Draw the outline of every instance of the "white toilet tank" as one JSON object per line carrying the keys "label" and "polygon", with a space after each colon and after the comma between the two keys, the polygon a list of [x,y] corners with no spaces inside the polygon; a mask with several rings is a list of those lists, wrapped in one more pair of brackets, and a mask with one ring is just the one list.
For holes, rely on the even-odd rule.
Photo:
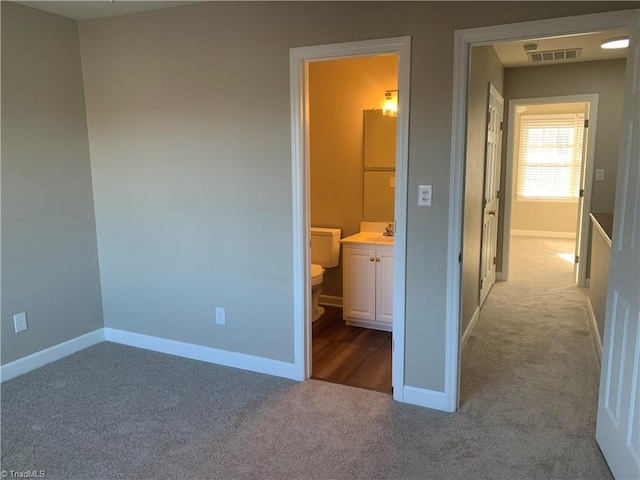
{"label": "white toilet tank", "polygon": [[340,248],[340,242],[341,230],[337,228],[329,228],[311,227],[311,263],[320,265],[325,268],[332,268],[337,266],[339,262]]}

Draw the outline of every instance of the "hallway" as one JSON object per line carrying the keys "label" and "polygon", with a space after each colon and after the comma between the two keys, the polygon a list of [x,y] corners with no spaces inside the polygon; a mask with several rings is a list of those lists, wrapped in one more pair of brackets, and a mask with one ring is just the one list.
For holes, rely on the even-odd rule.
{"label": "hallway", "polygon": [[561,477],[563,463],[580,451],[593,461],[599,471],[595,478],[606,478],[610,475],[595,441],[595,429],[600,366],[587,311],[587,291],[572,284],[574,240],[524,237],[512,236],[511,241],[511,267],[509,281],[496,283],[486,301],[462,356],[461,411],[476,412],[478,422],[486,423],[487,429],[506,428],[510,435],[504,438],[505,447],[516,439],[528,438],[537,450],[529,455],[549,459],[541,467],[551,478]]}

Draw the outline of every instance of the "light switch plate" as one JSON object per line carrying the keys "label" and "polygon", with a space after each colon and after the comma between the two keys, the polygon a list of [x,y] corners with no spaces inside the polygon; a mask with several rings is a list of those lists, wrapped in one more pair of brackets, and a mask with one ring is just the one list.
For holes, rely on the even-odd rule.
{"label": "light switch plate", "polygon": [[430,207],[432,204],[432,185],[419,185],[418,200],[418,206],[426,206]]}
{"label": "light switch plate", "polygon": [[596,169],[595,172],[595,181],[604,181],[605,179],[605,169]]}

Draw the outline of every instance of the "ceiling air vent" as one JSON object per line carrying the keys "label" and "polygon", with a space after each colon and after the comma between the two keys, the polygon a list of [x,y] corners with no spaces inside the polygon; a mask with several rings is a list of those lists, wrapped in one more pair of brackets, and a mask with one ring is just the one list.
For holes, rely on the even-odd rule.
{"label": "ceiling air vent", "polygon": [[568,49],[548,51],[533,51],[527,52],[527,54],[529,61],[534,63],[547,62],[562,61],[575,60],[579,58],[581,49],[579,48],[571,48],[573,49]]}

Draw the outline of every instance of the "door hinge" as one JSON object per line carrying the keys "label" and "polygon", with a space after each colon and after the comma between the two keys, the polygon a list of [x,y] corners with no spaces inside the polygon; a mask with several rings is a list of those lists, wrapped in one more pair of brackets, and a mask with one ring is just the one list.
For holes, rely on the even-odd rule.
{"label": "door hinge", "polygon": [[580,258],[577,254],[575,257],[575,261],[576,265],[578,262],[579,264]]}
{"label": "door hinge", "polygon": [[392,339],[392,351],[395,351],[395,339]]}
{"label": "door hinge", "polygon": [[503,129],[503,123],[501,120],[500,125],[500,131],[504,130]]}
{"label": "door hinge", "polygon": [[586,119],[584,121],[584,128],[588,128],[589,126],[589,121],[590,120]]}
{"label": "door hinge", "polygon": [[459,255],[459,263],[462,263],[462,252],[460,252]]}
{"label": "door hinge", "polygon": [[584,189],[580,189],[579,192],[579,196],[580,198],[584,197],[585,193],[585,190]]}
{"label": "door hinge", "polygon": [[496,265],[496,256],[494,256],[493,259],[493,265]]}
{"label": "door hinge", "polygon": [[490,108],[487,112],[487,120],[488,128],[491,124],[491,112]]}

